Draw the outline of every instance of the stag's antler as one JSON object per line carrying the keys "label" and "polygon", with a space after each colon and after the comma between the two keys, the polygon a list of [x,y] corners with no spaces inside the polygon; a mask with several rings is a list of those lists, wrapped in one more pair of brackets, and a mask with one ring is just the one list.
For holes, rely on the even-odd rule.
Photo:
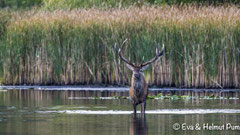
{"label": "stag's antler", "polygon": [[129,65],[133,67],[137,67],[135,65],[130,62],[130,61],[123,57],[122,52],[123,47],[125,43],[127,40],[128,39],[125,39],[122,44],[121,47],[120,49],[119,47],[118,53],[121,59]]}
{"label": "stag's antler", "polygon": [[156,44],[156,56],[151,60],[140,65],[141,67],[145,66],[154,62],[158,59],[158,57],[162,56],[164,53],[164,46],[165,48],[164,43],[162,47],[161,52],[159,52],[158,44]]}

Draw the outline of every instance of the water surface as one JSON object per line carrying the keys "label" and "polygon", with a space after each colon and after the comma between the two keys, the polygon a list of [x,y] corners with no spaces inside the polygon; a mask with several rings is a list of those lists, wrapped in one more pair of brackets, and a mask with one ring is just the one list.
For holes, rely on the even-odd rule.
{"label": "water surface", "polygon": [[[128,96],[127,91],[87,91],[65,90],[61,91],[57,90],[5,90],[0,92],[0,135],[12,135],[16,134],[23,135],[40,135],[44,134],[59,135],[66,135],[70,134],[83,135],[105,135],[109,134],[116,135],[123,135],[127,134],[134,135],[145,134],[143,135],[170,134],[175,134],[179,135],[188,134],[214,134],[218,135],[233,134],[239,134],[240,130],[236,129],[240,124],[240,99],[180,99],[176,100],[168,99],[163,99],[159,100],[151,99],[147,100],[147,108],[145,118],[139,114],[135,117],[132,113],[132,107],[129,99],[113,99],[112,96]],[[215,130],[203,129],[204,124],[209,126],[211,125],[215,126]],[[208,93],[191,92],[191,95],[208,95]],[[227,123],[236,128],[226,130]],[[89,98],[82,98],[85,97],[106,97],[101,99]],[[192,130],[192,126],[196,127],[199,124],[200,130],[196,129]],[[220,130],[217,126],[221,126],[224,125],[226,129]],[[237,94],[226,93],[227,96],[237,96]],[[158,94],[154,91],[151,91],[149,95]],[[173,129],[178,127],[178,123],[181,127],[178,129]],[[184,92],[177,91],[178,95]]]}

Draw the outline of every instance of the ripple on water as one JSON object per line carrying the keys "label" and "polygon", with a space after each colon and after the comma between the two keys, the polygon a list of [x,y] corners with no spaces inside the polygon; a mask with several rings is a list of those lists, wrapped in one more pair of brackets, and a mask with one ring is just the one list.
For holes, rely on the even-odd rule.
{"label": "ripple on water", "polygon": [[68,107],[71,108],[79,108],[77,109],[86,108],[91,108],[89,107],[83,106],[79,106],[77,107]]}
{"label": "ripple on water", "polygon": [[[146,114],[202,114],[219,113],[240,113],[240,109],[162,109],[158,110],[148,110],[147,109]],[[63,110],[59,111],[36,111],[36,113],[58,113],[75,114],[100,114],[104,115],[109,114],[131,114],[134,112],[132,111],[113,110],[105,110],[101,111],[83,110]],[[140,113],[140,111],[136,112],[139,113]]]}
{"label": "ripple on water", "polygon": [[9,110],[16,109],[16,107],[14,106],[7,106],[8,111]]}

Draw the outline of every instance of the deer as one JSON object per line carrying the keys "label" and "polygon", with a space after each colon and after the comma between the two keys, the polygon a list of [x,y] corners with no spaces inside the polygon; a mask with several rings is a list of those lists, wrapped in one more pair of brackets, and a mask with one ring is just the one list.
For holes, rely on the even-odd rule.
{"label": "deer", "polygon": [[161,50],[162,51],[159,51],[158,46],[158,44],[156,44],[156,53],[155,57],[150,60],[146,62],[142,61],[142,63],[137,65],[132,63],[127,59],[123,56],[122,52],[124,45],[127,40],[128,39],[124,40],[121,46],[118,50],[118,54],[122,61],[125,62],[127,67],[132,71],[131,84],[129,91],[129,94],[133,107],[134,114],[136,115],[136,109],[137,105],[141,104],[141,114],[145,114],[146,104],[146,100],[148,93],[148,85],[146,81],[144,76],[143,71],[147,69],[150,64],[156,61],[159,57],[163,56],[164,52],[164,43]]}

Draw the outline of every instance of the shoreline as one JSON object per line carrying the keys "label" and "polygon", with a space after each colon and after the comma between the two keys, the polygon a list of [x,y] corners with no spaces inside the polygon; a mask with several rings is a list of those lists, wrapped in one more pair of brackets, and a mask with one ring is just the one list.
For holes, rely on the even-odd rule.
{"label": "shoreline", "polygon": [[[9,86],[0,86],[0,90],[49,90],[49,91],[53,90],[57,90],[62,91],[60,90],[79,91],[128,91],[129,89],[129,87],[107,86],[100,86],[88,85],[80,86],[82,85],[76,86],[72,85],[60,86],[40,86],[36,85],[32,86],[23,86],[25,85],[19,86],[13,86],[7,85]],[[233,88],[219,89],[209,88],[211,89],[201,88],[185,88],[167,87],[153,87],[149,88],[149,91],[185,91],[204,92],[240,92],[240,89]]]}

